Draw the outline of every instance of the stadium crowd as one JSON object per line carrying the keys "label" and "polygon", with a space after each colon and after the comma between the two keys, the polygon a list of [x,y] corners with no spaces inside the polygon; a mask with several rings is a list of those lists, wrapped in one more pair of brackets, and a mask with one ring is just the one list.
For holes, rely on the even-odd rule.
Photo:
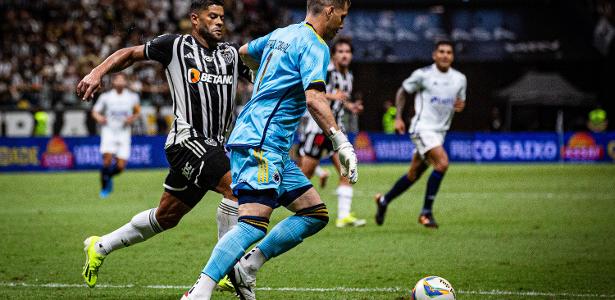
{"label": "stadium crowd", "polygon": [[[43,1],[10,0],[0,2],[1,21],[0,27],[0,109],[58,109],[84,106],[75,95],[75,86],[84,73],[119,48],[141,44],[160,34],[168,32],[188,32],[190,25],[186,17],[191,2],[180,0],[136,0],[132,1],[114,0],[53,0]],[[242,0],[238,1],[226,1],[226,14],[227,40],[240,44],[256,36],[263,35],[287,20],[287,12],[270,1],[258,0]],[[153,63],[143,63],[129,70],[131,88],[140,93],[143,103],[157,105],[168,103],[168,88],[159,66]]]}

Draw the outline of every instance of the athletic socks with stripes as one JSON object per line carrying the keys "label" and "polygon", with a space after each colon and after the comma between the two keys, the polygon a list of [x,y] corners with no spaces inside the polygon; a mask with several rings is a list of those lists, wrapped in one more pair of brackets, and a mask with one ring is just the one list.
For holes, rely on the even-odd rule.
{"label": "athletic socks with stripes", "polygon": [[100,254],[107,255],[113,251],[144,241],[161,232],[164,230],[158,223],[155,216],[156,214],[157,208],[153,208],[139,213],[132,218],[130,222],[112,232],[101,237],[96,246],[96,251]]}
{"label": "athletic socks with stripes", "polygon": [[223,198],[218,207],[216,216],[218,229],[218,240],[220,239],[229,231],[237,224],[238,216],[238,205],[237,201],[233,201],[227,198]]}

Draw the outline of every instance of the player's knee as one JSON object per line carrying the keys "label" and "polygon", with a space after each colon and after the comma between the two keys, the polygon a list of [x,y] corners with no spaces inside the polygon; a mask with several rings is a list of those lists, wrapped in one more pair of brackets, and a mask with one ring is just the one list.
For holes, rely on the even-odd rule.
{"label": "player's knee", "polygon": [[435,164],[434,165],[434,170],[438,171],[439,172],[444,173],[447,171],[449,164],[448,160],[442,160]]}
{"label": "player's knee", "polygon": [[327,224],[329,220],[329,216],[326,204],[322,203],[317,205],[303,209],[297,212],[295,216],[308,217],[309,225],[312,230],[311,235],[319,231],[324,228]]}

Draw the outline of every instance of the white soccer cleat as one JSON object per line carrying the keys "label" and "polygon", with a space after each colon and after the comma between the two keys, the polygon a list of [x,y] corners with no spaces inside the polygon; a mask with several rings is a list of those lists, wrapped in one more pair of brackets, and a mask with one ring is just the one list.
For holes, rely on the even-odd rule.
{"label": "white soccer cleat", "polygon": [[238,297],[242,300],[256,300],[255,293],[256,278],[255,274],[251,274],[244,269],[240,262],[237,262],[229,274],[229,278],[231,281],[234,287]]}

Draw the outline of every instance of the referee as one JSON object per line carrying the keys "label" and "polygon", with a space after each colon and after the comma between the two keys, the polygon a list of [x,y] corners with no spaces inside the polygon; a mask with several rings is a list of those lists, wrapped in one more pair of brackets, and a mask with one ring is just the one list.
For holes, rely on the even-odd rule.
{"label": "referee", "polygon": [[231,190],[230,164],[223,147],[225,135],[231,124],[238,76],[250,80],[249,70],[239,59],[237,46],[222,42],[224,22],[223,0],[194,0],[189,15],[193,30],[188,35],[164,34],[142,45],[118,50],[90,72],[77,86],[77,95],[87,102],[101,86],[101,78],[107,73],[120,71],[138,61],[153,60],[163,64],[170,89],[173,102],[174,121],[165,145],[165,150],[170,169],[163,186],[164,191],[157,207],[136,214],[130,222],[112,232],[102,236],[90,236],[84,242],[86,258],[83,274],[86,283],[91,287],[95,286],[99,269],[105,257],[113,251],[144,241],[165,230],[175,227],[183,216],[197,204],[208,190],[216,191],[224,196],[218,208],[217,215],[219,238],[237,222],[237,201]]}

